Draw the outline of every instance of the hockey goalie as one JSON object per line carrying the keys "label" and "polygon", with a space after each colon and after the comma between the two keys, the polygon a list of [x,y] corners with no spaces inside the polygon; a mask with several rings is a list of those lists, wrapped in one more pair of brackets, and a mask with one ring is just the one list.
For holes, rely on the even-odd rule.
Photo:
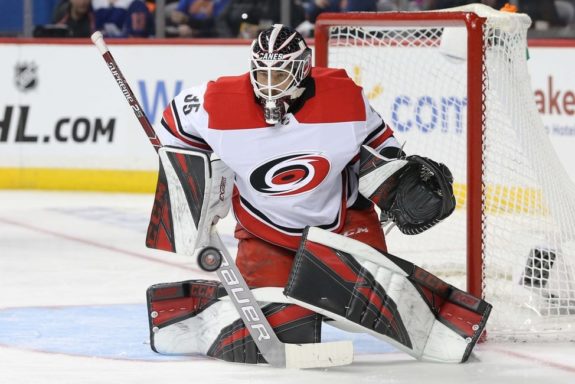
{"label": "hockey goalie", "polygon": [[[448,217],[456,207],[449,168],[428,158],[404,153],[393,133],[356,84],[341,69],[311,68],[311,51],[297,31],[278,24],[260,33],[251,46],[251,70],[245,75],[226,77],[184,90],[172,100],[163,113],[162,124],[155,130],[163,146],[160,150],[160,174],[146,243],[150,247],[194,256],[210,243],[212,226],[232,208],[238,223],[234,233],[238,241],[236,264],[277,337],[284,343],[302,344],[321,343],[321,328],[323,320],[344,330],[371,334],[422,360],[465,363],[484,328],[492,306],[460,290],[411,263],[389,254],[375,206],[405,234],[417,235]],[[202,354],[227,361],[254,364],[266,362],[220,281],[191,280],[153,285],[148,291],[151,347],[161,354]]]}

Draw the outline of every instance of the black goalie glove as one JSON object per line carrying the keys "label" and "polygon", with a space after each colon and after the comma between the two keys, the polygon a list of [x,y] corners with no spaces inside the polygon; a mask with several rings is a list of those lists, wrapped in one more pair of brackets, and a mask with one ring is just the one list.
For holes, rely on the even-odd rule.
{"label": "black goalie glove", "polygon": [[454,211],[456,204],[452,186],[453,177],[447,166],[424,157],[413,155],[406,158],[408,162],[400,174],[393,197],[388,200],[382,209],[382,217],[386,216],[395,223],[402,233],[410,235],[418,234],[430,228],[448,216]]}

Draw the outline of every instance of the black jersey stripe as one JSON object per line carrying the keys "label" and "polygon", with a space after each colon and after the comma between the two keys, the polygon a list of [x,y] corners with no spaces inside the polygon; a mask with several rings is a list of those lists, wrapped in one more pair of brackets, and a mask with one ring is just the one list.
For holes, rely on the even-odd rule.
{"label": "black jersey stripe", "polygon": [[365,144],[366,144],[373,140],[377,136],[385,130],[386,128],[387,127],[385,122],[381,122],[383,123],[377,128],[369,134],[363,142]]}
{"label": "black jersey stripe", "polygon": [[180,118],[176,107],[175,100],[172,100],[171,105],[172,110],[175,118],[176,119],[177,129],[180,134],[188,139],[196,141],[201,144],[207,145],[206,141],[201,138],[201,137],[193,135],[183,130]]}

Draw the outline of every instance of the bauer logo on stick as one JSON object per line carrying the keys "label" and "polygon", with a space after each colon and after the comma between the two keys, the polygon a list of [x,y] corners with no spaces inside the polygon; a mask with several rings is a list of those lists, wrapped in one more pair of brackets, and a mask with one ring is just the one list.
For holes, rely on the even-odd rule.
{"label": "bauer logo on stick", "polygon": [[267,340],[271,339],[269,332],[259,315],[249,297],[250,294],[248,290],[242,286],[240,278],[238,276],[238,271],[231,267],[226,258],[222,258],[220,273],[223,278],[222,283],[229,288],[231,293],[230,296],[240,307],[242,312],[245,316],[243,319],[247,326],[253,331],[251,333],[254,338],[255,336],[253,332],[257,331],[257,340]]}

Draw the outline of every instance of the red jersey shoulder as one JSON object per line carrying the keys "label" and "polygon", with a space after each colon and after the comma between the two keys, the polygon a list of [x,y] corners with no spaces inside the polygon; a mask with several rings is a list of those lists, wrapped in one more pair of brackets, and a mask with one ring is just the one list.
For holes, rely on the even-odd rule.
{"label": "red jersey shoulder", "polygon": [[263,111],[260,105],[256,102],[248,73],[237,76],[233,76],[221,77],[214,81],[208,83],[206,91],[204,95],[204,108],[208,114],[208,127],[211,129],[226,130],[231,129],[244,129],[262,127],[266,127]]}
{"label": "red jersey shoulder", "polygon": [[312,77],[317,78],[327,77],[330,78],[337,78],[351,80],[344,69],[337,68],[319,67],[312,67]]}
{"label": "red jersey shoulder", "polygon": [[295,114],[299,122],[306,123],[331,123],[355,121],[365,121],[366,117],[365,106],[361,88],[347,75],[346,71],[342,69],[324,68],[316,67],[312,69],[312,74],[315,84],[315,96],[306,101],[302,109]]}

